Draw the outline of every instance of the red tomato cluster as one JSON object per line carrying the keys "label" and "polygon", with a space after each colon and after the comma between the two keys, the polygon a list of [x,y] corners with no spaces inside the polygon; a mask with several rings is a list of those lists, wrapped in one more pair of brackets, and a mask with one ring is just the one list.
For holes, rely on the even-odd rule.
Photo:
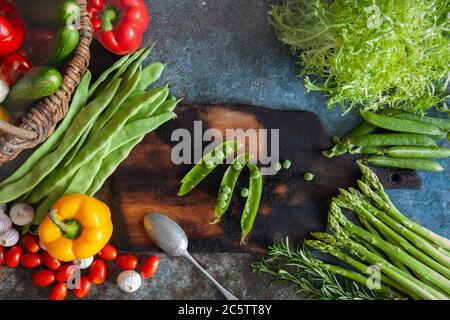
{"label": "red tomato cluster", "polygon": [[[38,287],[47,287],[54,285],[50,292],[49,300],[64,300],[68,294],[69,288],[66,282],[74,277],[77,271],[77,267],[71,263],[65,264],[49,255],[46,251],[41,249],[38,236],[30,234],[25,234],[22,240],[22,244],[14,246],[8,250],[0,245],[0,266],[4,264],[10,268],[14,268],[20,265],[28,269],[34,269],[41,266],[45,268],[35,271],[32,277],[33,284]],[[138,258],[130,254],[125,254],[119,255],[117,250],[112,244],[108,243],[98,254],[99,258],[95,259],[89,268],[87,275],[81,275],[78,287],[73,289],[73,294],[80,299],[86,297],[90,292],[94,285],[101,285],[106,281],[108,274],[108,270],[107,261],[115,261],[116,265],[122,270],[135,270],[139,264]],[[140,272],[143,279],[147,279],[153,277],[156,273],[160,264],[160,260],[158,256],[149,256],[142,264]]]}

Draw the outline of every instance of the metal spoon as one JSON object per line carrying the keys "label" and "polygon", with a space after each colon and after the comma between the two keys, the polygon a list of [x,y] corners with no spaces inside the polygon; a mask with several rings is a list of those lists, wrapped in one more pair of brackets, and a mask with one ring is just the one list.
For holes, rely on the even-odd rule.
{"label": "metal spoon", "polygon": [[152,240],[167,254],[171,256],[182,256],[187,258],[200,271],[213,282],[225,297],[227,300],[239,300],[224,288],[207,272],[203,269],[187,251],[188,241],[186,234],[178,224],[166,216],[158,213],[148,213],[144,219],[144,225],[147,233]]}

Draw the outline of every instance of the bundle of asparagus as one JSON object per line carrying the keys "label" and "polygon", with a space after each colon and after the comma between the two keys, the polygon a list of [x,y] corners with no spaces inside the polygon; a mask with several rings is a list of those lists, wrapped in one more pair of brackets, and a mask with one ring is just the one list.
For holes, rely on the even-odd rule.
{"label": "bundle of asparagus", "polygon": [[[328,217],[329,233],[318,232],[310,234],[318,240],[306,240],[304,245],[336,257],[352,269],[319,261],[323,269],[351,280],[356,285],[368,286],[374,274],[373,269],[377,268],[380,278],[380,286],[374,289],[385,293],[386,299],[392,296],[391,291],[417,299],[450,299],[450,240],[436,234],[404,216],[395,206],[389,198],[377,177],[368,167],[359,164],[363,175],[361,180],[358,180],[359,190],[352,188],[346,190],[340,189],[340,195],[332,199]],[[311,263],[303,258],[306,249],[296,251],[295,256],[287,259],[285,253],[290,251],[287,245],[283,246],[285,252],[280,255],[280,245],[268,249],[273,258],[254,265],[254,270],[270,273],[282,280],[292,281],[292,279],[282,279],[281,274],[287,271],[278,266],[274,268],[274,262],[283,255],[287,265],[297,266]],[[342,212],[341,208],[351,210],[359,219],[361,227],[350,221]],[[309,291],[299,282],[300,291]],[[316,265],[318,259],[310,258]],[[272,256],[278,251],[276,260]],[[307,268],[301,267],[308,272]]]}

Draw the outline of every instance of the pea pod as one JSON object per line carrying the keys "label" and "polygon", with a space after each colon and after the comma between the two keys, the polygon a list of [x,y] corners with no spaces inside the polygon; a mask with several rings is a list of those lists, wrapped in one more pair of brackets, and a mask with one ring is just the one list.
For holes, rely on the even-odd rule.
{"label": "pea pod", "polygon": [[432,124],[446,131],[450,131],[450,119],[437,118],[433,117],[421,116],[413,114],[406,113],[402,113],[394,116],[395,118],[412,120],[415,121],[424,122]]}
{"label": "pea pod", "polygon": [[399,132],[411,133],[415,133],[434,136],[438,136],[446,133],[441,129],[433,124],[411,120],[406,119],[402,119],[380,115],[370,112],[365,111],[361,111],[362,117],[368,122],[381,128],[388,130]]}
{"label": "pea pod", "polygon": [[85,128],[91,125],[94,120],[106,107],[110,103],[120,84],[118,79],[112,87],[90,103],[78,114],[68,129],[63,139],[57,149],[39,161],[36,166],[20,179],[0,189],[0,203],[8,203],[16,199],[22,195],[33,189],[51,172],[55,169],[69,151],[77,142],[83,133]]}
{"label": "pea pod", "polygon": [[191,191],[225,159],[229,155],[233,153],[244,146],[241,143],[235,140],[231,141],[226,141],[212,150],[207,154],[186,174],[182,180],[182,184],[179,191],[177,195],[179,196],[183,196]]}
{"label": "pea pod", "polygon": [[352,138],[350,144],[361,147],[369,147],[392,146],[400,145],[409,146],[420,146],[437,147],[436,143],[433,139],[428,136],[419,134],[409,133],[388,133],[384,134],[371,134],[359,136]]}
{"label": "pea pod", "polygon": [[256,165],[252,164],[247,165],[250,171],[250,175],[249,190],[247,198],[243,212],[241,218],[241,245],[245,245],[245,240],[248,235],[252,229],[257,215],[262,194],[262,175],[259,169]]}
{"label": "pea pod", "polygon": [[243,153],[236,157],[231,164],[227,169],[224,175],[220,185],[219,192],[216,202],[215,209],[215,219],[212,224],[218,223],[223,215],[227,210],[229,208],[234,190],[239,177],[242,171],[245,166],[253,157],[250,153]]}
{"label": "pea pod", "polygon": [[367,147],[358,147],[351,150],[350,151],[351,154],[362,154],[367,155],[380,154],[384,154],[386,149],[387,148],[381,147],[375,147],[369,146]]}
{"label": "pea pod", "polygon": [[400,158],[421,158],[419,159],[428,158],[443,158],[450,157],[450,148],[442,147],[431,148],[429,147],[420,147],[400,146],[396,146],[387,149],[385,153],[391,157]]}
{"label": "pea pod", "polygon": [[423,159],[409,158],[408,159],[396,158],[385,156],[375,155],[370,157],[365,160],[369,163],[381,166],[394,167],[406,169],[422,170],[429,171],[443,171],[444,169],[440,164],[435,161],[427,159]]}
{"label": "pea pod", "polygon": [[371,124],[367,122],[363,122],[362,124],[353,130],[349,133],[348,133],[346,137],[337,143],[335,145],[331,150],[325,151],[322,152],[325,157],[331,158],[335,156],[337,156],[345,154],[348,150],[348,140],[361,135],[366,135],[374,132],[377,128],[376,126]]}
{"label": "pea pod", "polygon": [[91,73],[88,71],[82,79],[74,94],[68,111],[65,117],[51,136],[24,162],[20,168],[15,171],[12,175],[0,183],[0,188],[2,188],[10,183],[18,180],[31,170],[44,156],[56,148],[63,138],[67,130],[77,115],[86,104],[87,100],[89,84],[91,79]]}
{"label": "pea pod", "polygon": [[33,190],[29,197],[29,200],[32,204],[37,202],[49,194],[66,180],[75,174],[77,170],[91,160],[105,145],[109,143],[110,139],[119,132],[130,118],[140,110],[149,98],[143,99],[139,98],[120,109],[111,121],[94,137],[84,146],[70,164],[60,171],[55,173],[48,177]]}

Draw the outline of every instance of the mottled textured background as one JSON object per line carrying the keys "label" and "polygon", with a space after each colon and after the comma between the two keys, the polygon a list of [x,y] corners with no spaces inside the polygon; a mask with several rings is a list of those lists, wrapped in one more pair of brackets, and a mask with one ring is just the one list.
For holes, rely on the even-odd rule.
{"label": "mottled textured background", "polygon": [[[250,104],[273,108],[298,109],[313,111],[321,116],[331,135],[341,135],[358,123],[357,116],[350,114],[342,118],[340,109],[326,110],[326,98],[318,94],[306,94],[302,80],[295,75],[298,70],[295,57],[288,48],[279,43],[267,19],[267,12],[275,0],[162,0],[148,2],[152,15],[152,23],[146,38],[147,44],[156,41],[155,54],[150,58],[169,63],[162,81],[172,84],[172,93],[183,98],[186,103],[206,104],[223,103]],[[110,276],[108,283],[93,290],[90,299],[209,299],[221,298],[217,291],[183,259],[162,257],[161,269],[157,275],[135,294],[127,295],[120,292],[114,284],[114,277]],[[417,221],[445,236],[450,238],[449,185],[449,160],[442,160],[442,164],[447,170],[442,173],[419,173],[425,182],[422,190],[402,190],[388,191],[393,200],[403,212],[409,214]],[[215,277],[240,298],[249,299],[287,299],[292,297],[292,286],[270,286],[269,278],[257,276],[249,272],[249,264],[261,256],[244,254],[213,254],[195,255]],[[31,271],[0,269],[0,299],[24,299],[28,298],[45,299],[48,295],[48,290],[31,288]],[[103,59],[97,55],[91,62],[95,70],[96,59]],[[111,270],[111,274],[116,274],[117,270]]]}

